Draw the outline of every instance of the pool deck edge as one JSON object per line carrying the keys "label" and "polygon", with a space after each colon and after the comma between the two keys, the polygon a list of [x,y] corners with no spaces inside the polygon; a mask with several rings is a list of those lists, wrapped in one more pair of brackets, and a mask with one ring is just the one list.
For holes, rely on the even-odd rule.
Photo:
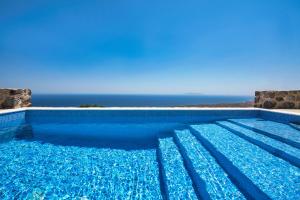
{"label": "pool deck edge", "polygon": [[248,110],[259,111],[257,110],[275,113],[287,114],[292,115],[300,116],[300,111],[286,110],[274,110],[259,108],[254,108],[250,107],[248,108],[228,107],[224,108],[216,107],[200,107],[202,108],[196,107],[113,107],[93,108],[89,108],[69,107],[25,107],[27,108],[8,109],[4,110],[0,110],[0,114],[4,114],[17,112],[31,110],[100,110],[98,111],[105,110],[199,110],[197,111],[206,110],[245,110],[250,111]]}

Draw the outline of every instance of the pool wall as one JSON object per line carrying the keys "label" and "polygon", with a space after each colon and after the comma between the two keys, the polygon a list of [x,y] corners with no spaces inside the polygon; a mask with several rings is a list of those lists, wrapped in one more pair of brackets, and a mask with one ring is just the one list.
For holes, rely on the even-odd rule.
{"label": "pool wall", "polygon": [[13,126],[17,127],[22,124],[25,123],[26,119],[26,115],[25,111],[16,111],[18,112],[12,111],[14,112],[10,112],[2,113],[0,111],[0,128],[10,127]]}
{"label": "pool wall", "polygon": [[287,112],[285,111],[279,112],[271,110],[263,110],[263,109],[259,111],[259,115],[258,116],[259,118],[268,119],[274,121],[285,123],[294,122],[300,122],[300,113],[298,114]]}
{"label": "pool wall", "polygon": [[123,122],[127,123],[148,122],[178,122],[182,123],[197,122],[203,122],[226,119],[229,118],[246,118],[253,117],[257,116],[257,112],[253,110],[174,110],[153,110],[155,109],[148,110],[144,109],[136,110],[125,110],[120,110],[26,110],[26,121],[30,123],[32,122],[45,123],[43,122],[52,123],[58,122],[75,123],[98,123],[96,122],[112,123],[116,122],[117,123]]}
{"label": "pool wall", "polygon": [[195,122],[206,122],[220,120],[225,120],[229,118],[250,118],[257,117],[285,123],[292,122],[300,122],[300,114],[297,114],[284,111],[275,111],[256,108],[222,108],[215,108],[211,109],[203,108],[124,108],[107,108],[91,109],[69,108],[39,108],[31,107],[33,108],[11,109],[13,110],[0,111],[0,127],[3,127],[22,124],[23,122],[31,123],[35,122],[40,123],[94,123],[100,122],[107,123],[125,123],[168,122],[190,123]]}

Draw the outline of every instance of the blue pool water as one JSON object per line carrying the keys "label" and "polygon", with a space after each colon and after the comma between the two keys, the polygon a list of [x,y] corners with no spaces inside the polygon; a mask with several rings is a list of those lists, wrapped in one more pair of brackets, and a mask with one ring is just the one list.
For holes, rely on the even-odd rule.
{"label": "blue pool water", "polygon": [[0,179],[1,181],[0,194],[1,199],[30,199],[34,196],[39,197],[45,197],[48,199],[59,199],[63,198],[67,199],[76,198],[103,199],[123,199],[127,198],[138,199],[145,199],[148,197],[155,199],[161,199],[158,164],[156,160],[156,150],[154,149],[131,151],[112,149],[90,148],[71,146],[60,146],[49,144],[43,144],[39,142],[29,142],[13,140],[0,145],[1,154],[0,159]]}
{"label": "blue pool water", "polygon": [[255,118],[251,119],[232,119],[231,121],[238,124],[248,128],[253,129],[264,134],[282,141],[294,146],[300,148],[300,138],[299,131],[292,127],[286,124],[283,124],[267,120],[263,120]]}
{"label": "blue pool water", "polygon": [[[213,117],[201,118],[179,117],[173,114],[165,114],[167,118],[155,116],[148,113],[139,116],[140,120],[126,121],[108,119],[106,114],[104,119],[96,118],[95,113],[89,114],[95,119],[82,122],[64,119],[56,113],[57,121],[53,121],[50,113],[31,112],[33,113],[18,113],[7,115],[0,115],[0,199],[300,199],[300,170],[299,166],[300,150],[293,142],[297,142],[300,137],[300,131],[288,123],[275,122],[270,119],[257,118],[257,113],[249,113],[240,118],[235,116],[234,119],[227,114],[222,117],[214,113]],[[77,117],[84,117],[83,113],[76,113]],[[188,116],[192,115],[189,111]]]}

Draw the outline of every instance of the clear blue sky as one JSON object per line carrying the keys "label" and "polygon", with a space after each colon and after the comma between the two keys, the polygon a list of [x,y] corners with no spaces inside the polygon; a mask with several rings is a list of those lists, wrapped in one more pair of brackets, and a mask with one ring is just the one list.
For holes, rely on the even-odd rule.
{"label": "clear blue sky", "polygon": [[180,1],[172,0],[98,0],[92,1],[74,0],[70,1],[56,0],[43,1],[39,0],[0,0],[0,87],[29,87],[36,93],[160,93],[172,94],[188,93],[252,95],[255,90],[276,89],[300,89],[300,0],[221,0],[217,1],[211,0]]}

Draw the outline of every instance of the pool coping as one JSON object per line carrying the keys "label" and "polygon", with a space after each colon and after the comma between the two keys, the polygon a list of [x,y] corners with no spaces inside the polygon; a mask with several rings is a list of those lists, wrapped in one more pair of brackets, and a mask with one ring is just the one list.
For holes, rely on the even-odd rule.
{"label": "pool coping", "polygon": [[25,108],[20,108],[5,110],[0,110],[0,114],[5,114],[30,110],[90,110],[99,110],[97,111],[106,110],[161,110],[159,111],[166,110],[174,110],[172,111],[181,110],[195,110],[199,111],[204,110],[204,111],[211,110],[242,110],[240,111],[245,110],[250,111],[248,110],[259,111],[264,111],[273,113],[286,114],[297,116],[300,116],[300,113],[292,112],[293,111],[279,110],[274,110],[259,108],[248,108],[228,107],[224,108],[216,107],[200,107],[202,108],[196,107],[113,107],[93,108],[88,108],[68,107],[27,107]]}

